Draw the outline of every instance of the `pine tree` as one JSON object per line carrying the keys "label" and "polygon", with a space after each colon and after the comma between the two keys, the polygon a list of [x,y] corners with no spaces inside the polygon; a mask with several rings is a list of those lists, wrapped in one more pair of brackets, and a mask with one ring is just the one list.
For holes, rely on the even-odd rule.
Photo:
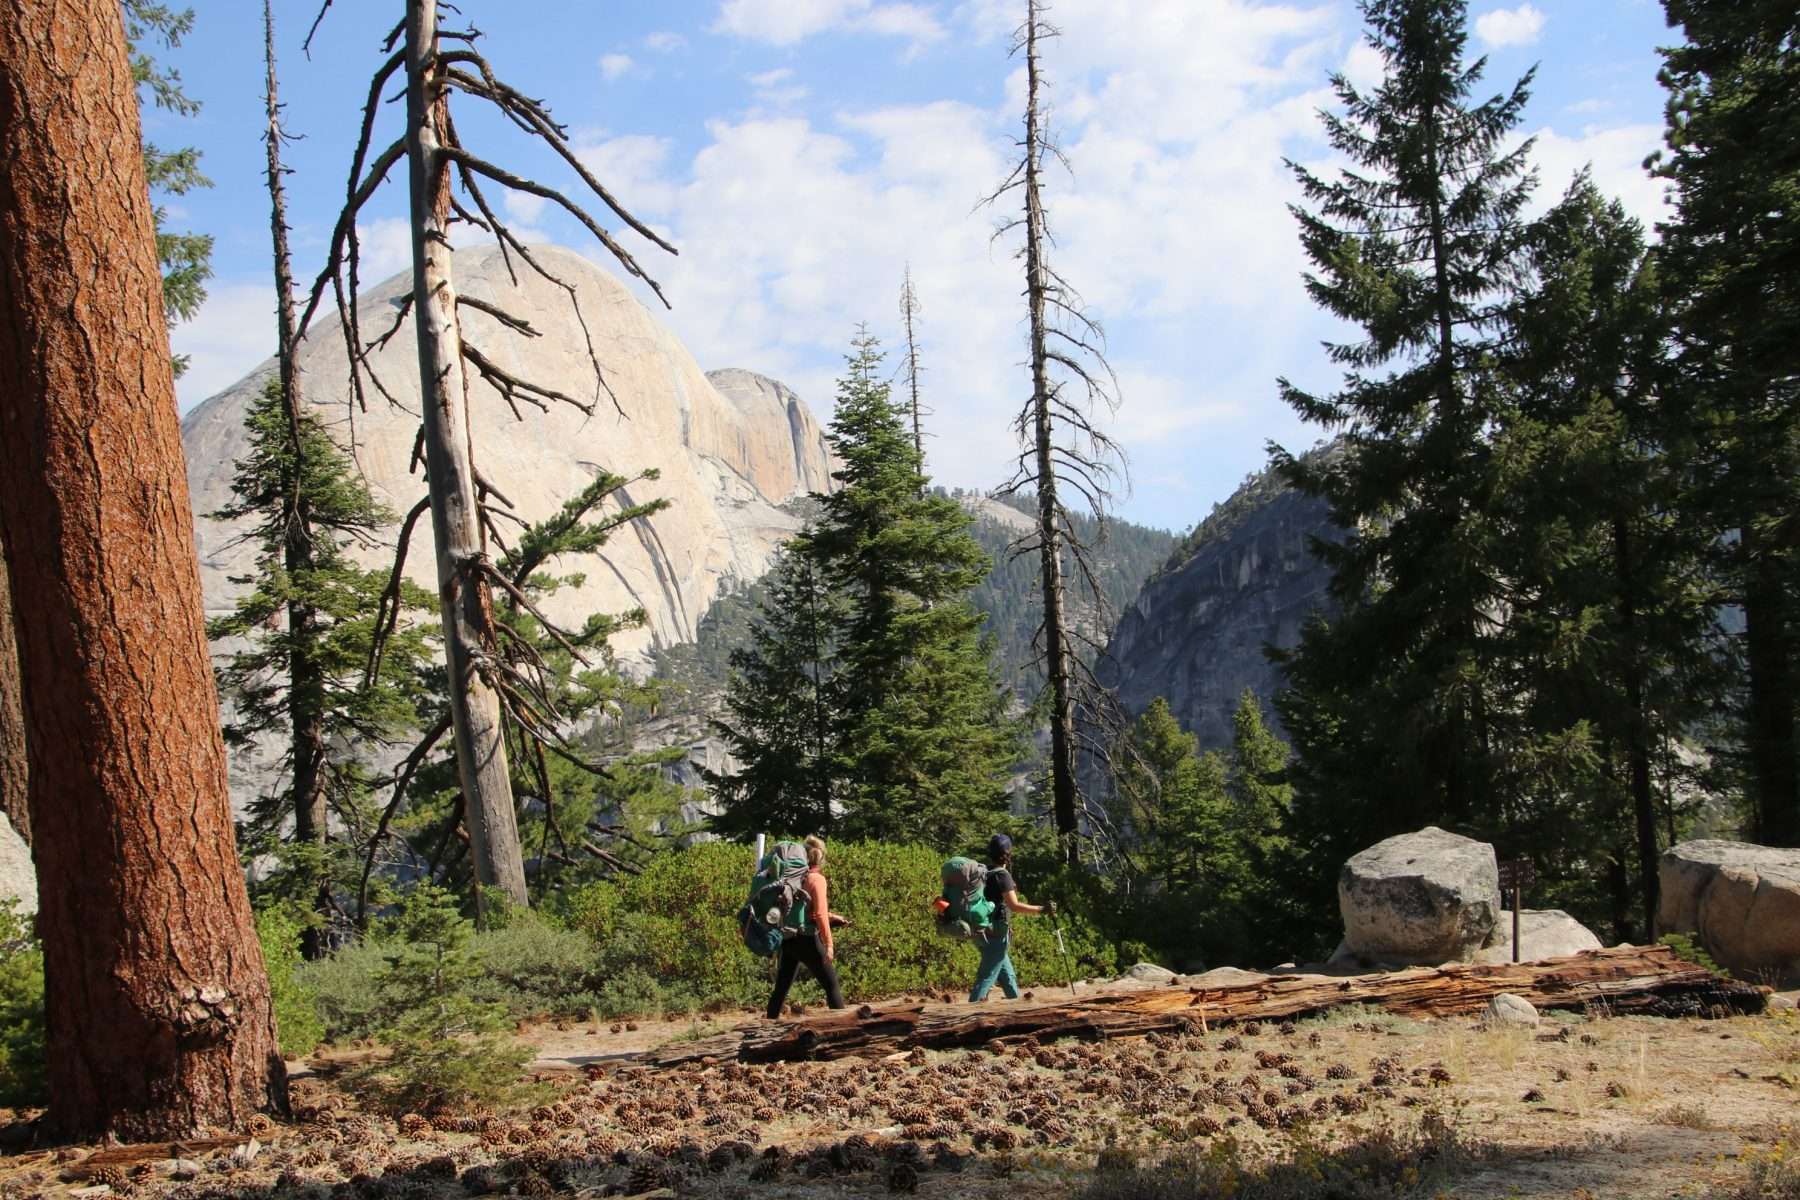
{"label": "pine tree", "polygon": [[791,544],[749,649],[736,656],[722,729],[741,767],[713,781],[725,812],[714,827],[736,833],[832,831],[856,838],[923,839],[943,849],[965,844],[1002,819],[1010,771],[1023,756],[1022,729],[1010,716],[969,592],[992,564],[967,531],[972,519],[954,500],[929,494],[903,412],[880,377],[881,354],[876,340],[864,330],[854,339],[829,436],[840,463],[835,493],[817,497],[817,523]]}
{"label": "pine tree", "polygon": [[707,780],[723,810],[711,823],[717,832],[739,837],[759,833],[834,832],[843,790],[837,764],[839,733],[836,703],[836,631],[842,619],[843,600],[828,588],[818,566],[803,544],[790,543],[779,552],[764,583],[765,597],[751,623],[749,644],[731,652],[724,717],[714,723],[740,767],[731,773],[707,773]]}
{"label": "pine tree", "polygon": [[[300,898],[328,919],[344,916],[341,898],[352,863],[345,840],[328,845],[328,811],[353,833],[366,823],[361,815],[372,780],[368,753],[398,741],[418,725],[423,699],[418,683],[428,655],[423,629],[407,626],[388,638],[379,658],[372,653],[389,576],[357,566],[349,550],[372,542],[392,521],[314,411],[293,412],[273,378],[246,413],[249,450],[233,477],[233,502],[209,516],[222,520],[252,520],[245,535],[258,543],[257,574],[232,580],[248,587],[230,614],[208,623],[209,640],[244,639],[246,643],[217,668],[220,693],[233,703],[225,733],[228,745],[243,749],[275,735],[284,742],[282,786],[252,803],[245,848],[253,853],[276,849],[281,830],[292,821],[295,845],[283,853],[290,870],[264,882],[264,889]],[[303,511],[308,534],[304,557],[289,554],[296,511]],[[430,598],[408,586],[404,592],[410,608],[429,610]],[[322,939],[312,930],[307,947],[316,954]]]}
{"label": "pine tree", "polygon": [[1660,746],[1691,731],[1716,693],[1718,658],[1713,615],[1722,599],[1705,571],[1708,535],[1688,514],[1685,434],[1669,420],[1668,328],[1642,228],[1583,177],[1530,231],[1525,249],[1530,281],[1508,321],[1513,334],[1505,360],[1515,397],[1491,439],[1503,486],[1497,496],[1507,616],[1503,636],[1519,687],[1512,713],[1524,730],[1564,743],[1562,778],[1513,809],[1513,832],[1539,855],[1559,858],[1551,873],[1592,882],[1603,878],[1617,936],[1648,936],[1657,904],[1659,816],[1658,791],[1667,796],[1672,782]]}
{"label": "pine tree", "polygon": [[828,437],[842,468],[833,474],[839,489],[821,498],[817,525],[801,540],[831,589],[843,598],[834,683],[839,741],[837,756],[844,783],[842,831],[852,837],[922,837],[943,848],[961,845],[1004,814],[1006,777],[1021,754],[1017,728],[1004,717],[1004,701],[969,593],[992,565],[968,531],[972,519],[956,501],[927,494],[921,462],[902,411],[881,378],[879,343],[864,329],[853,340]]}
{"label": "pine tree", "polygon": [[1216,752],[1200,753],[1197,736],[1181,728],[1164,697],[1155,697],[1130,730],[1134,753],[1122,758],[1115,782],[1123,810],[1120,814],[1134,835],[1149,879],[1162,888],[1194,895],[1203,889],[1215,894],[1238,882],[1241,865],[1235,857],[1234,815],[1228,791],[1226,759]]}
{"label": "pine tree", "polygon": [[[152,0],[122,0],[133,77],[141,97],[146,93],[155,107],[186,117],[197,115],[202,106],[185,93],[179,71],[162,65],[142,47],[147,40],[159,40],[166,49],[176,49],[193,27],[193,9],[178,10]],[[205,283],[211,276],[212,236],[167,229],[169,211],[159,203],[152,208],[158,258],[162,269],[164,302],[168,324],[192,319],[206,298]],[[147,140],[141,146],[147,181],[153,190],[176,198],[195,189],[210,187],[212,182],[199,170],[200,151],[190,146],[166,152]],[[186,356],[171,356],[177,377],[186,369]]]}
{"label": "pine tree", "polygon": [[471,993],[487,971],[469,949],[473,930],[449,892],[425,882],[410,891],[395,923],[395,949],[376,981],[384,1016],[380,1035],[391,1053],[357,1072],[354,1081],[370,1088],[391,1111],[410,1111],[477,1104],[497,1104],[516,1096],[521,1089],[521,1071],[532,1056],[531,1048],[509,1036],[512,1023],[503,1004],[476,999]]}
{"label": "pine tree", "polygon": [[1684,44],[1665,50],[1662,82],[1668,91],[1667,153],[1653,162],[1672,186],[1677,218],[1664,228],[1661,254],[1670,302],[1675,306],[1683,420],[1690,431],[1698,516],[1719,538],[1721,570],[1744,617],[1742,646],[1747,675],[1743,735],[1753,783],[1756,837],[1775,845],[1800,845],[1800,471],[1800,216],[1793,201],[1800,173],[1792,148],[1800,142],[1800,14],[1781,0],[1664,0],[1668,21],[1686,35]]}
{"label": "pine tree", "polygon": [[0,146],[11,184],[0,191],[0,318],[9,332],[9,384],[0,391],[0,535],[5,541],[23,677],[34,859],[39,873],[50,1101],[45,1127],[70,1140],[172,1141],[210,1130],[245,1129],[259,1110],[286,1111],[287,1092],[267,977],[232,839],[228,778],[202,617],[202,600],[130,61],[117,0],[58,0],[0,7]]}
{"label": "pine tree", "polygon": [[1507,398],[1491,362],[1498,327],[1516,283],[1530,143],[1503,148],[1526,103],[1529,74],[1505,94],[1472,104],[1484,63],[1464,64],[1466,7],[1462,0],[1362,0],[1368,42],[1386,64],[1384,82],[1367,94],[1338,74],[1331,81],[1345,113],[1321,115],[1331,144],[1353,164],[1332,180],[1292,166],[1312,210],[1294,209],[1313,268],[1307,288],[1323,309],[1363,330],[1362,340],[1332,346],[1332,359],[1348,368],[1341,392],[1316,396],[1282,380],[1283,397],[1308,421],[1344,430],[1345,454],[1302,460],[1278,451],[1278,462],[1298,487],[1328,499],[1335,524],[1352,532],[1346,542],[1315,547],[1332,570],[1337,616],[1309,624],[1297,649],[1285,656],[1291,689],[1278,703],[1302,759],[1295,779],[1309,875],[1329,880],[1344,856],[1379,836],[1434,820],[1457,824],[1494,820],[1518,763],[1496,736],[1496,711],[1504,686],[1496,656],[1495,529],[1488,513],[1496,484],[1484,434]]}

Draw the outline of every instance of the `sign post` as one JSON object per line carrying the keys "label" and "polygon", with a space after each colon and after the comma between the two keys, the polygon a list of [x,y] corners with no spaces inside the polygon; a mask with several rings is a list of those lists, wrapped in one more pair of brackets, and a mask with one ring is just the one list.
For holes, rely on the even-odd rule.
{"label": "sign post", "polygon": [[1535,869],[1530,859],[1519,859],[1498,863],[1499,884],[1503,894],[1510,893],[1512,913],[1512,962],[1521,962],[1520,931],[1520,913],[1523,889],[1535,883]]}

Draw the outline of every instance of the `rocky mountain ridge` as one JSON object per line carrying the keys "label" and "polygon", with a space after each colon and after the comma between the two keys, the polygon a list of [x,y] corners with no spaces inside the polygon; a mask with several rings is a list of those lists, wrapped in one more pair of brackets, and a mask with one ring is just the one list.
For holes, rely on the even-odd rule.
{"label": "rocky mountain ridge", "polygon": [[1232,741],[1232,713],[1244,688],[1252,688],[1267,706],[1283,684],[1280,669],[1266,657],[1264,646],[1293,647],[1309,614],[1328,603],[1329,570],[1311,552],[1310,539],[1339,540],[1343,535],[1330,521],[1326,503],[1288,487],[1271,469],[1252,476],[1179,544],[1162,570],[1150,578],[1120,617],[1097,670],[1103,682],[1116,688],[1123,708],[1134,717],[1162,695],[1183,727],[1198,735],[1202,749],[1224,748]]}

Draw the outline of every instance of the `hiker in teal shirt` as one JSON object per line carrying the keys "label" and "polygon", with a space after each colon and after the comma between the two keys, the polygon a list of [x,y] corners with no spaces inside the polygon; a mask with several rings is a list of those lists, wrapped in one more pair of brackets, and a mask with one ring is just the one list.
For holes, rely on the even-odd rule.
{"label": "hiker in teal shirt", "polygon": [[995,906],[991,927],[976,936],[975,942],[981,954],[978,972],[969,997],[970,1002],[981,1002],[997,982],[1008,999],[1016,999],[1020,995],[1016,974],[1010,959],[1010,913],[1055,915],[1054,902],[1036,906],[1022,902],[1009,869],[1012,855],[1012,840],[1006,834],[996,834],[990,840],[987,851],[988,867],[984,896]]}

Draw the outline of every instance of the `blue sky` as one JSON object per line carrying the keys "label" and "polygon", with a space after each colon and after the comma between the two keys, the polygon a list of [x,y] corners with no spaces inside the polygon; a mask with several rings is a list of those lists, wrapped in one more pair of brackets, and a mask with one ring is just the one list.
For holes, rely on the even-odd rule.
{"label": "blue sky", "polygon": [[[1008,423],[1027,387],[1013,244],[990,240],[998,214],[976,204],[1004,175],[1021,112],[1022,70],[1005,52],[1024,0],[459,0],[497,71],[552,107],[596,172],[622,201],[681,248],[678,260],[624,236],[675,306],[663,315],[705,368],[741,366],[785,380],[823,417],[855,323],[898,341],[897,293],[908,262],[920,295],[932,472],[943,484],[989,488],[1004,480],[1015,449]],[[1122,404],[1101,420],[1129,451],[1133,488],[1116,509],[1133,520],[1184,530],[1263,463],[1269,438],[1297,448],[1316,439],[1276,398],[1275,376],[1328,387],[1333,377],[1318,344],[1334,331],[1307,303],[1289,203],[1296,191],[1279,160],[1328,163],[1316,120],[1333,69],[1366,81],[1374,67],[1348,0],[1057,0],[1051,16],[1065,34],[1046,48],[1055,129],[1074,169],[1048,179],[1059,266],[1106,328]],[[1655,0],[1475,0],[1471,49],[1488,55],[1490,91],[1540,66],[1522,135],[1536,135],[1543,204],[1583,165],[1647,222],[1661,213],[1661,190],[1639,167],[1660,140],[1656,47],[1670,40]],[[194,0],[196,30],[168,59],[205,107],[197,118],[147,117],[153,141],[199,146],[215,188],[180,198],[177,219],[217,238],[212,298],[174,340],[194,361],[179,387],[184,408],[229,385],[273,349],[267,201],[261,176],[261,5],[250,0]],[[341,199],[361,103],[385,32],[401,14],[397,0],[336,0],[305,58],[299,47],[319,0],[276,0],[287,125],[305,139],[288,148],[296,271],[310,280]],[[459,99],[463,139],[494,160],[568,184],[549,156]],[[362,218],[371,278],[405,266],[403,177]],[[533,202],[511,209],[532,236],[604,255],[573,222]]]}

